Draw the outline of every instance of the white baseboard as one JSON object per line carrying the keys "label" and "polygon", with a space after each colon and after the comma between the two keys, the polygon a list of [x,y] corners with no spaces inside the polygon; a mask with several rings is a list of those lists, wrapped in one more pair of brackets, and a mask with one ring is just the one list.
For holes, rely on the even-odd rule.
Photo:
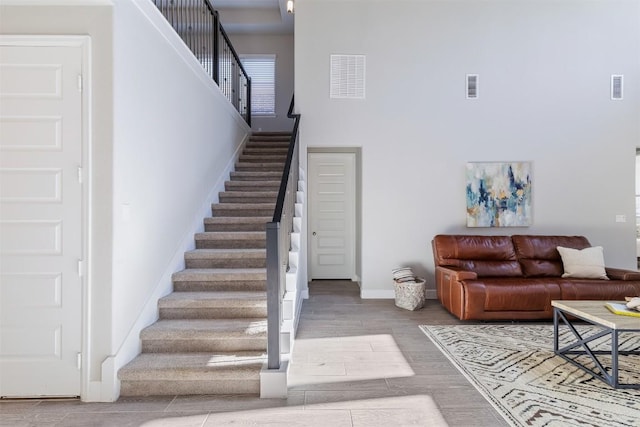
{"label": "white baseboard", "polygon": [[[395,299],[395,290],[367,290],[361,289],[361,299]],[[425,298],[434,300],[437,299],[437,294],[435,289],[426,289]]]}
{"label": "white baseboard", "polygon": [[387,290],[366,290],[361,288],[361,299],[395,299],[395,292],[393,289]]}

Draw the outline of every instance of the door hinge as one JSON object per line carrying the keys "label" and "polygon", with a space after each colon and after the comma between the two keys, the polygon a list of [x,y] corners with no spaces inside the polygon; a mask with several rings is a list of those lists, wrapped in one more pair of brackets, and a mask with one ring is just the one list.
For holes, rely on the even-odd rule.
{"label": "door hinge", "polygon": [[78,370],[81,370],[82,366],[82,355],[79,351],[76,356],[76,365]]}
{"label": "door hinge", "polygon": [[80,73],[77,77],[77,83],[78,91],[81,92],[82,92],[83,88],[83,79],[81,74]]}
{"label": "door hinge", "polygon": [[78,267],[77,265],[78,272],[78,276],[82,277],[83,275],[83,260],[78,260]]}
{"label": "door hinge", "polygon": [[79,184],[82,184],[83,182],[83,169],[82,167],[78,167],[77,170],[78,176],[78,180]]}

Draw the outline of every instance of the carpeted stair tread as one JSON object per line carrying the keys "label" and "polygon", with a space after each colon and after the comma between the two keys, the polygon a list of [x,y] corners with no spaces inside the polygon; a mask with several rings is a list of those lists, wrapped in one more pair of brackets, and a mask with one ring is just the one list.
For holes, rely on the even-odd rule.
{"label": "carpeted stair tread", "polygon": [[170,353],[211,351],[215,352],[222,351],[266,351],[267,339],[267,319],[239,318],[237,319],[161,319],[141,331],[142,348],[143,352],[162,353]]}
{"label": "carpeted stair tread", "polygon": [[195,238],[196,249],[262,249],[266,247],[266,231],[241,231],[237,232],[229,231],[208,231],[204,232],[196,233]]}
{"label": "carpeted stair tread", "polygon": [[275,147],[262,147],[258,145],[253,145],[255,146],[250,146],[246,147],[243,151],[244,154],[253,154],[251,155],[260,154],[282,154],[287,155],[289,146]]}
{"label": "carpeted stair tread", "polygon": [[266,249],[195,249],[185,253],[185,258],[190,259],[196,258],[201,259],[223,259],[246,258],[256,258],[258,259],[266,257]]}
{"label": "carpeted stair tread", "polygon": [[205,281],[209,280],[214,281],[233,281],[256,280],[266,280],[266,268],[226,268],[212,269],[205,268],[201,269],[187,269],[174,273],[172,276],[173,281]]}
{"label": "carpeted stair tread", "polygon": [[185,253],[185,259],[189,260],[196,259],[211,259],[228,260],[241,258],[250,259],[266,259],[266,249],[195,249]]}
{"label": "carpeted stair tread", "polygon": [[247,142],[246,147],[254,147],[258,146],[265,147],[288,147],[292,137],[286,136],[274,136],[258,138],[251,136]]}
{"label": "carpeted stair tread", "polygon": [[282,171],[232,171],[230,174],[230,179],[233,181],[243,181],[270,180],[274,180],[281,181],[283,173]]}
{"label": "carpeted stair tread", "polygon": [[143,354],[122,368],[117,376],[122,380],[127,379],[134,380],[145,379],[146,375],[153,374],[152,378],[169,380],[176,379],[186,379],[190,378],[201,380],[206,379],[207,374],[214,374],[209,376],[209,380],[228,378],[259,377],[259,372],[266,359],[266,353],[258,351],[245,351],[247,352],[223,353],[151,353]]}
{"label": "carpeted stair tread", "polygon": [[286,160],[286,154],[278,154],[280,153],[272,154],[262,153],[260,154],[242,154],[238,157],[240,162],[256,163],[284,163]]}
{"label": "carpeted stair tread", "polygon": [[259,209],[275,209],[275,202],[258,202],[254,203],[216,203],[212,204],[212,208],[214,207],[227,210],[252,208]]}
{"label": "carpeted stair tread", "polygon": [[254,291],[229,291],[225,292],[174,292],[160,299],[159,304],[159,308],[175,308],[180,307],[184,308],[201,307],[226,307],[232,305],[251,305],[257,307],[266,306],[266,292]]}
{"label": "carpeted stair tread", "polygon": [[276,191],[226,191],[219,193],[219,202],[222,203],[250,204],[261,203],[275,203],[277,198],[278,192]]}
{"label": "carpeted stair tread", "polygon": [[262,172],[271,171],[279,171],[281,172],[284,168],[284,162],[275,162],[271,163],[267,162],[244,162],[238,161],[235,166],[235,171],[264,171]]}
{"label": "carpeted stair tread", "polygon": [[251,136],[252,137],[256,138],[265,137],[271,137],[286,136],[290,137],[291,136],[291,132],[287,130],[279,130],[277,131],[261,131],[253,132]]}
{"label": "carpeted stair tread", "polygon": [[238,160],[239,162],[256,163],[278,163],[283,164],[286,160],[286,154],[276,153],[272,154],[266,153],[261,153],[257,154],[241,154]]}
{"label": "carpeted stair tread", "polygon": [[161,319],[210,319],[251,318],[258,319],[267,317],[267,308],[266,291],[232,291],[204,292],[174,292],[160,299],[158,303]]}
{"label": "carpeted stair tread", "polygon": [[234,240],[238,240],[243,239],[252,240],[266,238],[266,233],[263,231],[240,231],[236,232],[232,231],[215,231],[213,232],[200,232],[195,234],[196,240],[217,239],[223,240],[225,239]]}
{"label": "carpeted stair tread", "polygon": [[243,181],[225,181],[225,190],[228,191],[278,191],[280,186],[280,181],[276,180],[247,180]]}
{"label": "carpeted stair tread", "polygon": [[217,249],[195,249],[185,253],[185,262],[187,269],[200,268],[266,268],[266,249]]}
{"label": "carpeted stair tread", "polygon": [[215,217],[209,217],[204,219],[204,226],[206,232],[226,231],[230,232],[251,231],[262,231],[266,230],[266,224],[272,220],[271,216],[252,217],[248,216],[241,217],[225,216],[217,216]]}
{"label": "carpeted stair tread", "polygon": [[[270,197],[274,198],[278,196],[278,191],[268,190],[260,190],[240,191],[236,191],[232,190],[230,191],[219,192],[219,196],[225,196],[244,197],[248,198],[261,197]],[[270,203],[268,202],[261,202],[264,203]],[[250,203],[255,203],[254,201]]]}
{"label": "carpeted stair tread", "polygon": [[275,202],[271,203],[240,203],[224,202],[211,205],[212,217],[220,217],[224,216],[229,217],[272,217],[275,210]]}

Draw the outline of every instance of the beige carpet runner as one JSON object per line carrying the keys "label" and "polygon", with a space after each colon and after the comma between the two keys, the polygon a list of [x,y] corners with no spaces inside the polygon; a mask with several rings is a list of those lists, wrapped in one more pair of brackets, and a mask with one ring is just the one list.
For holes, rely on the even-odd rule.
{"label": "beige carpet runner", "polygon": [[[488,325],[420,326],[424,332],[512,426],[577,426],[610,427],[640,426],[640,390],[615,389],[553,354],[553,325]],[[624,383],[640,383],[640,355],[620,356],[620,380]],[[621,333],[621,350],[640,349],[640,333]],[[569,343],[570,332],[563,326],[560,343]],[[601,339],[593,349],[604,350],[608,340]],[[580,325],[581,332],[593,326]]]}

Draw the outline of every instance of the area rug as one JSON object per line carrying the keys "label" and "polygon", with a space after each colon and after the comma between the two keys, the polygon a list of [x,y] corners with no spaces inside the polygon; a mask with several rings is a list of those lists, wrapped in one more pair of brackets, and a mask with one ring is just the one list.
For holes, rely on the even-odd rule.
{"label": "area rug", "polygon": [[[419,326],[422,330],[494,407],[511,426],[545,426],[549,427],[582,426],[607,427],[640,426],[640,390],[615,389],[554,354],[553,349],[553,325],[477,325]],[[625,383],[640,383],[640,356],[619,356],[620,382]],[[640,334],[625,333],[620,336],[621,350],[640,349]],[[571,343],[568,327],[561,326],[560,343]],[[592,349],[602,350],[608,347],[607,339],[599,339]],[[578,325],[581,333],[589,332],[594,326]],[[589,359],[580,359],[588,366]]]}

